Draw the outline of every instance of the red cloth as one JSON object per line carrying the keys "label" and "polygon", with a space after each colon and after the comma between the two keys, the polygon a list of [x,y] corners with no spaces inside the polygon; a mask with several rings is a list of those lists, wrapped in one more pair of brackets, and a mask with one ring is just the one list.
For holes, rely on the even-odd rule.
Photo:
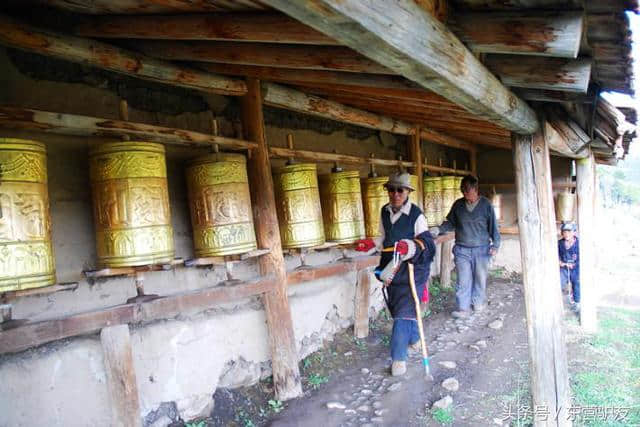
{"label": "red cloth", "polygon": [[408,252],[409,247],[407,242],[403,240],[401,240],[397,242],[396,247],[396,252],[400,255],[406,255]]}
{"label": "red cloth", "polygon": [[430,298],[429,290],[428,288],[429,282],[427,282],[424,287],[423,290],[423,292],[421,298],[421,302],[424,303],[428,303]]}
{"label": "red cloth", "polygon": [[375,242],[371,239],[364,239],[356,242],[356,251],[364,252],[368,252],[370,250],[375,247]]}

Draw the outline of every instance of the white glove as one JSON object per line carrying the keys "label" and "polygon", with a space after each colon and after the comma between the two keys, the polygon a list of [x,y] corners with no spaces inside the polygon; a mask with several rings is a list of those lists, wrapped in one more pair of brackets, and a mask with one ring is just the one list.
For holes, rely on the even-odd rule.
{"label": "white glove", "polygon": [[433,238],[436,238],[440,233],[439,227],[435,226],[431,227],[428,230]]}
{"label": "white glove", "polygon": [[391,282],[395,274],[393,262],[391,261],[386,265],[382,271],[379,276],[381,281],[383,282],[384,286],[388,286]]}

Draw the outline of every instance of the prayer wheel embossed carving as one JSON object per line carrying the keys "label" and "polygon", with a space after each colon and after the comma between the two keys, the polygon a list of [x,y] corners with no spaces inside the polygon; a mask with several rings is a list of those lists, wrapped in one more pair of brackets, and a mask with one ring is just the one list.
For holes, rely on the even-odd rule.
{"label": "prayer wheel embossed carving", "polygon": [[197,158],[186,169],[186,175],[193,231],[194,249],[196,257],[222,256],[244,253],[257,248],[252,216],[251,204],[245,157],[239,154],[217,153]]}
{"label": "prayer wheel embossed carving", "polygon": [[133,266],[168,262],[172,260],[174,255],[173,232],[171,227],[164,146],[156,143],[142,142],[114,142],[101,145],[90,151],[90,176],[92,188],[98,262],[101,266],[112,267]]}
{"label": "prayer wheel embossed carving", "polygon": [[342,171],[320,176],[320,189],[324,228],[326,240],[341,243],[352,243],[365,237],[365,226],[359,175],[359,171]]}
{"label": "prayer wheel embossed carving", "polygon": [[429,226],[437,226],[441,224],[443,220],[442,206],[442,194],[441,177],[424,177],[424,197],[425,215]]}
{"label": "prayer wheel embossed carving", "polygon": [[450,211],[456,199],[459,189],[456,189],[456,181],[455,176],[441,176],[442,196],[442,206],[441,204],[443,219],[444,220]]}
{"label": "prayer wheel embossed carving", "polygon": [[409,193],[409,201],[419,206],[419,202],[418,199],[419,197],[418,193],[419,184],[419,177],[416,175],[409,175],[409,183],[413,186],[414,190]]}
{"label": "prayer wheel embossed carving", "polygon": [[277,169],[274,174],[274,189],[276,201],[276,206],[280,228],[282,247],[286,249],[311,247],[323,244],[325,240],[318,184],[316,164],[292,164]]}
{"label": "prayer wheel embossed carving", "polygon": [[361,179],[361,190],[362,194],[365,223],[365,235],[368,239],[380,236],[379,226],[380,222],[380,216],[382,207],[389,202],[388,194],[383,185],[388,181],[388,177],[370,177]]}
{"label": "prayer wheel embossed carving", "polygon": [[55,263],[51,237],[51,227],[47,181],[46,150],[44,144],[34,141],[9,138],[0,138],[0,292],[42,287],[55,283]]}

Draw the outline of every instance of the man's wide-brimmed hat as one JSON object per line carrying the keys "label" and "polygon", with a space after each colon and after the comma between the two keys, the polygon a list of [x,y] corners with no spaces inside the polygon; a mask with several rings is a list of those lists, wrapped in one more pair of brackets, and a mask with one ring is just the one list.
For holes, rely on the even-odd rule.
{"label": "man's wide-brimmed hat", "polygon": [[387,182],[383,185],[386,188],[390,186],[401,187],[414,191],[415,189],[410,182],[410,175],[405,172],[397,172],[390,175]]}

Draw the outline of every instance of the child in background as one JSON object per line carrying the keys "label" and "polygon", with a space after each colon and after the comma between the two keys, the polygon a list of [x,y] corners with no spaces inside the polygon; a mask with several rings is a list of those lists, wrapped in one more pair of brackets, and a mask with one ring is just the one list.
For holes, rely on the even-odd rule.
{"label": "child in background", "polygon": [[573,303],[571,307],[574,312],[578,313],[580,309],[580,293],[579,270],[579,244],[578,239],[575,235],[575,224],[568,222],[561,225],[561,230],[562,238],[558,242],[558,247],[561,282],[563,293],[569,293],[568,285],[571,284],[571,289],[573,296]]}

